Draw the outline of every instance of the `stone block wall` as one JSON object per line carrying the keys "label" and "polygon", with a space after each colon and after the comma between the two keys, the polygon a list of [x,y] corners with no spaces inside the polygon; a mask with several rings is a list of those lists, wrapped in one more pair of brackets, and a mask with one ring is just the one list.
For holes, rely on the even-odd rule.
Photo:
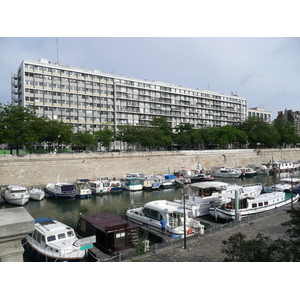
{"label": "stone block wall", "polygon": [[136,152],[83,153],[65,154],[48,154],[16,156],[17,155],[0,155],[0,185],[13,184],[21,183],[27,186],[42,186],[55,181],[59,173],[61,181],[74,181],[78,178],[85,179],[96,179],[97,177],[104,176],[119,178],[129,172],[140,172],[146,174],[159,174],[172,173],[176,170],[184,170],[196,169],[199,163],[205,171],[209,171],[215,166],[246,166],[249,164],[258,164],[267,163],[271,160],[292,160],[296,161],[300,160],[300,149],[296,148],[288,149],[270,149],[216,150],[192,151],[174,151]]}

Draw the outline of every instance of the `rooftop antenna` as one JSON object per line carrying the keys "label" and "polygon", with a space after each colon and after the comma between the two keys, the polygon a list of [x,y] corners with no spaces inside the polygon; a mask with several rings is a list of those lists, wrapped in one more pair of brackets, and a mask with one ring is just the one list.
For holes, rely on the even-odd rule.
{"label": "rooftop antenna", "polygon": [[56,40],[57,48],[57,64],[59,64],[58,50],[59,39],[57,36]]}

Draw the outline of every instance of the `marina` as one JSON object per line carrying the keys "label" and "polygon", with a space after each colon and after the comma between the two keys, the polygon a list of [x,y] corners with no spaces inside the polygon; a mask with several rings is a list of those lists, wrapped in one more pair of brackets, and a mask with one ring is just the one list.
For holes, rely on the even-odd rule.
{"label": "marina", "polygon": [[[75,230],[79,221],[80,215],[87,215],[107,212],[111,212],[127,220],[126,213],[132,204],[138,207],[155,200],[163,200],[172,201],[182,198],[184,192],[184,195],[193,192],[189,183],[184,190],[181,186],[165,189],[157,189],[149,191],[137,190],[139,191],[131,191],[123,189],[122,192],[105,194],[94,194],[90,197],[82,198],[64,199],[46,196],[45,198],[39,201],[30,200],[23,206],[34,219],[48,217],[59,221],[69,226]],[[258,175],[253,177],[233,178],[223,178],[219,181],[242,186],[260,183],[264,187],[273,186],[273,176]],[[223,222],[217,221],[212,216],[209,215],[196,218],[206,228],[214,227]],[[140,231],[151,235],[150,241],[150,245],[154,243],[161,242],[162,238],[158,231],[156,237],[149,227],[142,226]],[[281,173],[276,175],[276,184],[281,178],[291,177],[291,173]],[[4,201],[0,205],[0,209],[16,207]],[[94,255],[100,258],[102,254],[93,246]],[[298,178],[300,175],[299,170],[293,172],[293,177]],[[25,261],[30,261],[30,258],[24,256]]]}

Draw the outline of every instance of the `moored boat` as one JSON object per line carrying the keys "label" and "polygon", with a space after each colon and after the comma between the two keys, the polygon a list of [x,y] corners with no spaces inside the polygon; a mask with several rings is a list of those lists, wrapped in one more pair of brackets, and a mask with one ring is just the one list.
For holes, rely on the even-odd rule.
{"label": "moored boat", "polygon": [[242,176],[242,172],[241,171],[236,169],[232,167],[215,167],[213,170],[212,168],[211,175],[214,177],[233,178],[238,178]]}
{"label": "moored boat", "polygon": [[86,254],[86,250],[81,250],[79,246],[76,246],[76,242],[78,242],[78,238],[77,238],[73,229],[65,224],[53,219],[49,218],[40,218],[35,220],[35,228],[34,232],[28,235],[24,244],[25,249],[27,253],[33,256],[36,260],[41,261],[80,261],[84,259]]}
{"label": "moored boat", "polygon": [[80,215],[76,230],[77,234],[82,237],[95,236],[96,240],[94,244],[97,248],[105,253],[112,255],[119,254],[128,249],[134,248],[134,247],[139,241],[139,227],[135,224],[134,224],[111,212],[104,212],[88,215]]}
{"label": "moored boat", "polygon": [[122,192],[122,188],[121,181],[119,180],[113,180],[115,179],[109,181],[110,194],[111,193],[115,193]]}
{"label": "moored boat", "polygon": [[30,199],[40,201],[44,199],[45,195],[45,194],[44,190],[37,188],[33,188],[29,190],[30,198]]}
{"label": "moored boat", "polygon": [[278,192],[272,192],[268,193],[263,193],[255,197],[249,197],[238,199],[238,206],[236,210],[235,204],[236,200],[232,198],[231,202],[224,203],[218,206],[211,206],[209,210],[210,215],[216,219],[220,218],[221,219],[230,220],[238,217],[238,219],[252,215],[253,215],[284,206],[289,205],[292,203],[296,203],[299,199],[299,194],[292,193]]}
{"label": "moored boat", "polygon": [[142,179],[135,177],[122,177],[120,180],[121,184],[123,189],[131,191],[141,191],[143,189],[142,180]]}
{"label": "moored boat", "polygon": [[300,178],[286,177],[288,178],[283,178],[279,180],[279,183],[268,187],[265,187],[264,191],[266,192],[281,191],[289,190],[295,188],[299,183],[300,185]]}
{"label": "moored boat", "polygon": [[93,195],[94,194],[106,194],[110,193],[111,188],[110,187],[110,183],[108,179],[108,177],[100,177],[96,180],[92,180],[88,182],[88,186],[91,190]]}
{"label": "moored boat", "polygon": [[76,189],[74,184],[67,181],[63,182],[60,182],[59,178],[60,178],[58,174],[57,178],[57,182],[55,183],[48,183],[45,188],[45,194],[51,197],[63,199],[73,199],[77,196],[78,192]]}
{"label": "moored boat", "polygon": [[185,217],[186,221],[184,225],[184,208],[181,204],[170,201],[164,200],[156,200],[147,203],[143,206],[138,208],[132,208],[126,211],[126,215],[129,220],[139,225],[148,227],[155,231],[161,232],[161,220],[164,219],[167,225],[167,233],[176,237],[183,237],[185,229],[187,236],[199,231],[202,235],[204,232],[204,225],[200,224],[200,222],[191,217],[191,210],[186,208],[185,213]]}
{"label": "moored boat", "polygon": [[78,193],[77,196],[79,198],[87,198],[92,196],[92,191],[88,185],[89,179],[77,179],[75,183],[75,187]]}
{"label": "moored boat", "polygon": [[28,201],[30,196],[28,191],[26,187],[25,187],[21,184],[11,184],[6,186],[3,193],[3,197],[8,203],[16,205],[21,205],[19,206],[25,205]]}
{"label": "moored boat", "polygon": [[229,202],[232,197],[235,197],[235,192],[238,191],[240,195],[245,197],[256,196],[260,194],[262,190],[262,184],[247,185],[243,186],[232,184],[227,183],[219,181],[213,181],[211,182],[200,182],[191,184],[192,193],[187,193],[184,195],[185,199],[175,199],[173,201],[181,204],[185,203],[187,208],[191,209],[193,218],[194,217],[204,216],[209,214],[209,210],[212,205],[218,205],[224,203]]}

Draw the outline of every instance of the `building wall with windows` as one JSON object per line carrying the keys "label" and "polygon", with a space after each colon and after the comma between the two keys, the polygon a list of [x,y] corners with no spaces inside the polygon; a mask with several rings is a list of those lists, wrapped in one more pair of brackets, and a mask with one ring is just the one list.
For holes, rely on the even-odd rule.
{"label": "building wall with windows", "polygon": [[105,73],[95,70],[88,70],[70,67],[52,63],[45,59],[37,61],[23,60],[17,72],[12,78],[12,100],[24,106],[33,105],[37,106],[37,115],[72,123],[77,130],[84,131],[88,130],[97,131],[109,124],[115,128],[119,125],[149,125],[154,117],[166,116],[168,121],[173,128],[182,123],[188,123],[193,124],[195,128],[210,127],[219,127],[246,120],[246,99],[233,94],[227,95],[216,92],[186,88],[167,83],[137,79]]}
{"label": "building wall with windows", "polygon": [[262,108],[257,107],[253,108],[248,108],[247,111],[247,116],[250,117],[255,117],[260,118],[267,122],[271,123],[272,121],[272,113],[270,111],[266,111]]}

